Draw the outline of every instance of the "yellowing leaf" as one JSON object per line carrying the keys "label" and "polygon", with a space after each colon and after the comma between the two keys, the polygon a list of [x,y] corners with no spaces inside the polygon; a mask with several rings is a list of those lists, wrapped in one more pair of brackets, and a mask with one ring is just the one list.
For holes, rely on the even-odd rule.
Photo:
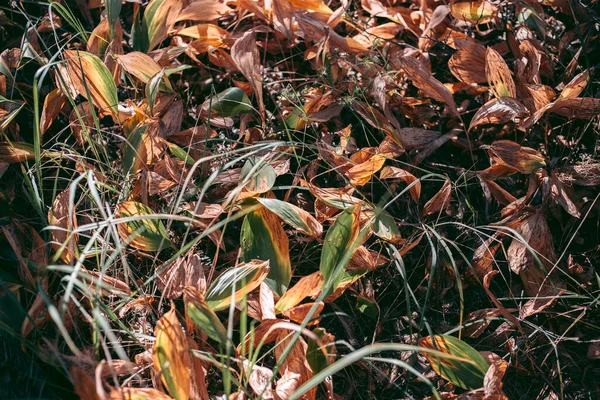
{"label": "yellowing leaf", "polygon": [[178,31],[177,34],[181,36],[191,37],[191,38],[195,39],[190,45],[196,52],[201,53],[208,52],[209,48],[213,47],[217,48],[222,47],[228,47],[226,44],[226,40],[230,38],[230,33],[216,25],[210,24],[200,24],[194,26],[188,27]]}
{"label": "yellowing leaf", "polygon": [[103,115],[108,114],[112,115],[115,120],[119,120],[118,111],[118,104],[117,89],[112,76],[102,60],[96,56],[87,52],[71,50],[65,50],[64,55],[68,76],[62,76],[67,84],[72,86],[75,91],[92,102],[100,111]]}
{"label": "yellowing leaf", "polygon": [[350,183],[356,186],[363,186],[370,181],[373,175],[382,168],[383,164],[385,163],[386,157],[382,155],[376,155],[361,163],[354,166],[347,171],[346,176],[350,179]]}
{"label": "yellowing leaf", "polygon": [[186,336],[177,318],[174,306],[171,310],[161,317],[156,326],[155,333],[156,338],[153,349],[153,362],[155,370],[161,372],[161,378],[169,392],[176,400],[188,400],[190,393],[191,361]]}
{"label": "yellowing leaf", "polygon": [[254,157],[248,159],[242,168],[240,177],[242,182],[247,181],[245,186],[247,190],[253,193],[264,193],[268,191],[273,187],[277,175],[274,169],[270,164],[259,158]]}
{"label": "yellowing leaf", "polygon": [[[162,69],[159,64],[146,54],[139,52],[132,52],[130,53],[116,56],[119,63],[124,69],[126,71],[144,83],[148,83],[152,77],[159,73]],[[159,86],[159,90],[172,93],[173,89],[167,78],[162,78]]]}
{"label": "yellowing leaf", "polygon": [[153,219],[148,219],[154,214],[153,210],[141,203],[133,201],[129,201],[118,204],[116,215],[120,218],[135,217],[134,220],[118,224],[117,230],[122,240],[130,240],[129,244],[135,248],[146,251],[158,251],[171,245],[166,229],[161,220]]}
{"label": "yellowing leaf", "polygon": [[456,18],[474,24],[486,23],[493,19],[497,13],[497,9],[494,5],[487,1],[483,0],[484,1],[477,1],[455,2],[451,5],[451,14]]}
{"label": "yellowing leaf", "polygon": [[514,142],[507,140],[500,140],[492,143],[492,146],[482,146],[482,148],[487,149],[490,156],[495,157],[499,162],[515,169],[524,174],[529,174],[540,168],[544,167],[546,164],[544,157],[540,153],[533,149],[528,147],[523,147]]}
{"label": "yellowing leaf", "polygon": [[182,7],[182,2],[179,0],[152,0],[145,9],[144,16],[144,20],[147,31],[148,48],[147,51],[150,51],[157,47],[162,41],[166,39],[168,31],[172,28]]}
{"label": "yellowing leaf", "polygon": [[264,261],[254,260],[252,261],[230,269],[224,272],[215,279],[208,289],[206,296],[206,301],[211,310],[218,311],[230,306],[231,301],[240,302],[244,295],[250,292],[259,286],[265,279],[269,271],[269,261]]}
{"label": "yellowing leaf", "polygon": [[516,98],[516,88],[511,72],[503,58],[497,51],[490,47],[488,47],[486,51],[486,66],[485,71],[488,83],[495,96],[499,99],[505,97]]}
{"label": "yellowing leaf", "polygon": [[242,260],[248,262],[254,259],[269,261],[270,270],[266,280],[267,285],[276,293],[280,296],[284,294],[287,289],[292,275],[289,251],[289,244],[287,235],[281,224],[279,218],[272,212],[265,208],[261,208],[246,215],[241,230],[240,239],[242,255]]}
{"label": "yellowing leaf", "polygon": [[488,366],[484,359],[476,350],[466,343],[455,337],[444,335],[435,335],[434,337],[428,336],[419,340],[419,346],[429,349],[434,350],[465,359],[459,360],[440,357],[424,352],[421,353],[427,358],[435,372],[442,377],[455,385],[465,389],[478,389],[483,386],[483,382]]}
{"label": "yellowing leaf", "polygon": [[306,211],[294,205],[277,199],[265,198],[256,198],[256,200],[270,211],[276,214],[285,222],[301,232],[314,237],[319,237],[322,235],[323,229],[322,225],[310,214]]}

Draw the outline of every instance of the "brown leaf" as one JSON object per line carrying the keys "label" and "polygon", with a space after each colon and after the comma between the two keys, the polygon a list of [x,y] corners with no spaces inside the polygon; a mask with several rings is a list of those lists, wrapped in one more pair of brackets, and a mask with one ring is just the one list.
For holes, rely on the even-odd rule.
{"label": "brown leaf", "polygon": [[505,124],[509,122],[513,122],[518,123],[524,117],[528,115],[528,110],[522,103],[517,100],[510,98],[497,98],[491,100],[481,107],[474,116],[470,123],[469,130],[472,130],[474,127],[485,124]]}
{"label": "brown leaf", "polygon": [[426,147],[432,144],[436,140],[440,138],[441,134],[435,131],[419,128],[401,128],[398,132],[401,141],[403,146],[406,150],[414,150],[416,149],[421,150]]}
{"label": "brown leaf", "polygon": [[43,136],[46,131],[61,111],[66,102],[67,98],[58,87],[49,93],[45,98],[43,107],[40,119],[40,135]]}
{"label": "brown leaf", "polygon": [[231,49],[231,56],[237,67],[251,84],[258,101],[259,107],[259,111],[264,121],[264,112],[265,112],[263,99],[262,80],[260,60],[260,56],[256,42],[256,33],[252,31],[247,31],[241,38],[237,39]]}
{"label": "brown leaf", "polygon": [[587,86],[590,79],[590,75],[588,69],[576,76],[564,87],[559,96],[559,100],[562,99],[570,99],[577,98],[583,91]]}
{"label": "brown leaf", "polygon": [[[537,212],[527,218],[520,224],[516,230],[526,243],[535,251],[539,253],[540,260],[546,258],[549,260],[544,264],[550,267],[555,258],[555,254],[552,244],[552,237],[544,216],[539,212]],[[537,268],[535,259],[525,244],[519,238],[514,238],[508,250],[508,262],[512,271],[518,274],[531,268]]]}
{"label": "brown leaf", "polygon": [[372,48],[376,43],[381,42],[386,39],[392,39],[396,37],[402,30],[402,26],[398,24],[393,22],[388,22],[390,23],[385,23],[368,28],[360,33],[354,36],[353,35],[353,39],[361,45],[366,48]]}
{"label": "brown leaf", "polygon": [[86,142],[91,132],[95,131],[95,126],[94,122],[92,105],[88,102],[82,102],[75,107],[71,112],[69,118],[69,126],[73,135],[80,146],[83,146]]}
{"label": "brown leaf", "polygon": [[162,292],[163,296],[168,299],[174,299],[178,298],[183,294],[184,288],[189,286],[193,287],[203,294],[206,292],[207,284],[204,270],[204,266],[199,255],[190,252],[187,256],[181,257],[165,268],[161,266],[157,268],[157,277],[156,281],[158,289]]}
{"label": "brown leaf", "polygon": [[578,208],[572,200],[567,187],[562,182],[558,177],[556,172],[553,170],[550,176],[543,178],[543,189],[545,196],[549,196],[567,212],[576,218],[580,218],[581,214]]}
{"label": "brown leaf", "polygon": [[458,80],[467,84],[471,84],[488,83],[485,71],[486,63],[486,47],[476,40],[456,40],[455,43],[458,49],[449,59],[448,64],[450,71]]}
{"label": "brown leaf", "polygon": [[533,149],[528,147],[523,147],[514,142],[507,140],[500,140],[492,143],[492,146],[482,146],[480,147],[487,150],[491,157],[508,166],[515,169],[524,174],[529,174],[540,168],[544,167],[546,164],[544,157],[540,153]]}
{"label": "brown leaf", "polygon": [[196,0],[180,12],[176,19],[176,21],[188,20],[206,22],[210,22],[218,19],[232,12],[234,10],[217,0]]}
{"label": "brown leaf", "polygon": [[492,195],[499,203],[503,205],[507,205],[512,203],[517,200],[514,196],[509,193],[499,185],[492,181],[481,180],[482,184],[486,185]]}
{"label": "brown leaf", "polygon": [[70,375],[73,381],[73,385],[76,393],[81,399],[88,400],[101,400],[96,391],[96,384],[93,378],[86,372],[83,369],[75,367],[70,368]]}
{"label": "brown leaf", "polygon": [[418,204],[419,202],[421,191],[421,184],[420,180],[410,173],[403,169],[391,166],[387,166],[382,169],[380,173],[380,179],[400,179],[408,185],[413,184],[411,183],[416,182],[409,190],[410,194],[414,201]]}
{"label": "brown leaf", "polygon": [[226,42],[232,34],[216,25],[210,24],[200,24],[185,28],[177,32],[178,35],[189,37],[195,39],[189,46],[197,53],[207,53],[211,47],[219,48],[222,47],[228,47]]}
{"label": "brown leaf", "polygon": [[[489,318],[497,317],[501,315],[501,313],[498,309],[494,308],[487,308],[471,312],[463,322],[463,325],[469,325],[462,329],[462,334],[467,337],[475,339],[479,337],[483,334],[485,330],[492,322]],[[482,321],[475,323],[474,322],[484,319]]]}
{"label": "brown leaf", "polygon": [[60,256],[64,263],[68,265],[74,261],[77,255],[78,235],[70,233],[77,227],[76,213],[75,209],[70,209],[69,204],[70,190],[69,188],[58,194],[53,202],[53,206],[48,215],[49,224],[58,227],[50,232],[53,240],[52,245],[54,249]]}
{"label": "brown leaf", "polygon": [[351,258],[348,264],[347,269],[348,271],[357,270],[374,270],[378,267],[386,264],[390,262],[390,260],[379,252],[368,250],[363,244],[356,249]]}
{"label": "brown leaf", "polygon": [[[275,356],[278,363],[281,363],[280,371],[281,377],[277,380],[275,392],[280,399],[286,399],[301,385],[313,376],[313,374],[306,359],[307,344],[301,336],[293,346],[291,351],[288,356],[284,359],[282,357],[283,350],[290,344],[291,338],[287,331],[281,330],[277,337],[277,347],[275,347]],[[316,386],[302,397],[308,400],[314,400],[316,393]]]}
{"label": "brown leaf", "polygon": [[492,48],[488,47],[486,51],[486,66],[485,71],[488,83],[492,91],[498,100],[505,97],[516,98],[516,87],[510,69],[500,54]]}
{"label": "brown leaf", "polygon": [[[292,308],[286,310],[281,313],[292,321],[293,321],[299,324],[303,323],[308,313],[315,303],[303,303],[305,304],[298,305]],[[324,307],[324,303],[319,301],[317,310],[314,313],[311,318],[311,320],[308,324],[309,326],[317,324],[319,320],[319,316],[322,311]]]}
{"label": "brown leaf", "polygon": [[452,192],[452,186],[451,182],[448,178],[442,187],[439,192],[426,203],[423,207],[421,214],[425,216],[433,214],[445,209],[449,206]]}
{"label": "brown leaf", "polygon": [[490,364],[487,372],[484,377],[484,388],[486,396],[502,395],[502,387],[503,385],[502,380],[504,376],[509,365],[507,361],[503,360],[498,357],[498,359]]}
{"label": "brown leaf", "polygon": [[460,116],[453,97],[448,89],[440,81],[433,77],[432,73],[426,68],[424,68],[423,64],[412,55],[402,55],[397,52],[392,56],[391,63],[396,67],[404,70],[408,78],[412,81],[413,85],[420,89],[426,95],[447,105],[454,116]]}
{"label": "brown leaf", "polygon": [[[273,400],[274,398],[273,390],[272,386],[273,376],[273,372],[271,369],[257,365],[253,363],[248,381],[255,395],[260,396],[265,400]],[[248,361],[244,360],[244,365],[246,369],[250,369]]]}

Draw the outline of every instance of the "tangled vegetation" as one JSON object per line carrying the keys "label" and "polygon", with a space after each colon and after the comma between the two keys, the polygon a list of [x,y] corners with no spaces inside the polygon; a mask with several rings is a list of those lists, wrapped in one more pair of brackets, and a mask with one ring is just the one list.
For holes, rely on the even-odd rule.
{"label": "tangled vegetation", "polygon": [[165,399],[591,399],[600,396],[600,277],[595,267],[599,264],[600,182],[599,2],[584,0],[421,0],[66,0],[60,1],[15,1],[0,5],[0,339],[0,398]]}

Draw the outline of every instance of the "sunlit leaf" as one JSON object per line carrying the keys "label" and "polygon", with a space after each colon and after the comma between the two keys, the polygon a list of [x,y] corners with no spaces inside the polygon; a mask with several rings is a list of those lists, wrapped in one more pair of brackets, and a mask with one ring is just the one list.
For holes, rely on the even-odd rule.
{"label": "sunlit leaf", "polygon": [[96,56],[87,52],[71,50],[64,50],[64,56],[67,66],[68,76],[63,77],[68,85],[71,84],[78,93],[92,102],[100,110],[101,114],[110,114],[118,121],[118,104],[117,89],[115,83],[111,74],[102,60]]}
{"label": "sunlit leaf", "polygon": [[267,198],[256,198],[257,201],[269,210],[277,215],[285,222],[301,232],[314,237],[319,237],[322,235],[323,229],[322,225],[310,214],[304,210],[292,204],[277,199]]}
{"label": "sunlit leaf", "polygon": [[264,208],[260,208],[246,215],[242,227],[240,237],[240,241],[242,253],[241,256],[244,261],[248,262],[254,259],[269,261],[270,270],[265,282],[276,293],[280,296],[284,294],[287,289],[292,275],[289,251],[289,244],[287,235],[281,224],[279,218],[272,212]]}
{"label": "sunlit leaf", "polygon": [[153,358],[154,368],[161,373],[161,378],[169,392],[176,400],[185,400],[189,399],[190,389],[190,379],[191,361],[186,336],[177,318],[174,307],[161,317],[156,326],[155,333],[156,338],[153,349]]}
{"label": "sunlit leaf", "polygon": [[458,386],[465,389],[477,389],[483,387],[483,382],[488,366],[484,359],[476,350],[466,343],[459,339],[452,336],[444,335],[445,336],[434,335],[433,339],[430,335],[419,340],[419,346],[429,349],[435,350],[464,359],[465,361],[435,356],[425,352],[420,353],[427,358],[436,373],[445,379]]}
{"label": "sunlit leaf", "polygon": [[269,271],[269,261],[264,261],[255,260],[230,269],[224,272],[216,278],[210,286],[205,297],[208,305],[212,310],[217,311],[229,307],[233,297],[234,302],[241,301],[242,297],[256,288],[264,281]]}
{"label": "sunlit leaf", "polygon": [[209,111],[220,117],[233,117],[241,114],[245,114],[253,112],[253,108],[249,98],[242,90],[236,87],[232,87],[227,89],[220,93],[207,99],[202,106],[203,110]]}
{"label": "sunlit leaf", "polygon": [[277,175],[273,167],[265,161],[256,157],[252,157],[247,160],[242,168],[240,177],[242,182],[247,181],[245,186],[248,191],[255,193],[264,193],[270,190],[274,185]]}
{"label": "sunlit leaf", "polygon": [[360,243],[358,243],[360,230],[359,217],[361,206],[362,205],[358,204],[343,211],[336,219],[334,223],[329,229],[325,237],[321,256],[320,267],[319,267],[324,279],[324,288],[329,282],[333,283],[329,290],[333,291],[340,281],[353,252]]}
{"label": "sunlit leaf", "polygon": [[207,304],[204,297],[197,291],[193,291],[188,288],[186,292],[185,300],[186,304],[186,310],[188,315],[197,326],[212,339],[222,344],[227,343],[227,331],[213,310]]}
{"label": "sunlit leaf", "polygon": [[138,249],[146,251],[159,251],[167,247],[171,246],[165,226],[164,226],[161,220],[144,218],[154,216],[153,210],[143,204],[133,201],[129,201],[118,204],[116,213],[119,218],[138,217],[133,221],[122,223],[118,225],[118,232],[123,240],[130,240],[129,244]]}

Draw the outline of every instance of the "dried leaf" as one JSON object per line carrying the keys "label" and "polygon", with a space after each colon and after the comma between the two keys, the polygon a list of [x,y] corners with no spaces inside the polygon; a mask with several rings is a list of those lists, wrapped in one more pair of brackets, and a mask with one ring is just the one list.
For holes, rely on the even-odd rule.
{"label": "dried leaf", "polygon": [[66,97],[59,88],[53,90],[46,96],[40,119],[40,135],[43,136],[46,131],[61,111],[66,102],[67,98]]}
{"label": "dried leaf", "polygon": [[256,34],[251,31],[247,31],[241,38],[237,39],[231,49],[231,56],[237,67],[251,84],[258,101],[260,114],[264,120],[264,107],[262,87],[262,80],[260,60],[260,56],[256,42]]}
{"label": "dried leaf", "polygon": [[451,180],[447,179],[442,187],[439,192],[426,203],[423,207],[421,214],[424,216],[430,215],[438,212],[449,207],[452,191],[452,187]]}
{"label": "dried leaf", "polygon": [[485,124],[505,124],[509,122],[519,123],[528,113],[527,108],[520,102],[511,98],[497,98],[491,100],[481,107],[474,116],[470,123],[469,130],[472,130],[474,127]]}
{"label": "dried leaf", "polygon": [[476,84],[488,82],[485,71],[486,63],[486,47],[475,40],[461,40],[455,42],[458,49],[450,58],[448,64],[450,71],[458,80],[467,84]]}
{"label": "dried leaf", "polygon": [[196,0],[190,4],[180,12],[176,19],[176,21],[188,20],[206,22],[214,21],[232,12],[234,10],[217,0]]}
{"label": "dried leaf", "polygon": [[72,234],[73,230],[77,228],[76,210],[69,207],[70,203],[70,189],[68,188],[57,195],[53,203],[52,209],[48,212],[48,220],[49,224],[57,227],[57,229],[52,229],[51,233],[52,239],[52,246],[65,264],[69,265],[77,258],[79,237],[77,234]]}
{"label": "dried leaf", "polygon": [[400,168],[388,166],[382,169],[380,173],[380,179],[400,179],[408,185],[414,184],[409,190],[410,194],[414,201],[418,204],[419,202],[421,191],[421,184],[420,180],[410,173]]}
{"label": "dried leaf", "polygon": [[190,371],[192,366],[186,336],[176,316],[175,308],[173,306],[170,311],[163,315],[158,322],[156,326],[155,333],[156,339],[153,348],[153,364],[156,371],[160,371],[162,380],[171,395],[177,400],[185,400],[189,399],[190,391]]}
{"label": "dried leaf", "polygon": [[486,51],[486,64],[485,73],[491,89],[497,99],[508,97],[513,99],[517,97],[516,90],[516,86],[513,79],[512,74],[506,63],[502,57],[497,51],[490,47],[488,47]]}
{"label": "dried leaf", "polygon": [[494,141],[491,146],[482,146],[480,147],[486,149],[491,156],[499,162],[517,170],[524,174],[529,174],[540,168],[543,168],[546,164],[544,157],[540,153],[533,149],[528,147],[523,147],[514,142],[507,140]]}

